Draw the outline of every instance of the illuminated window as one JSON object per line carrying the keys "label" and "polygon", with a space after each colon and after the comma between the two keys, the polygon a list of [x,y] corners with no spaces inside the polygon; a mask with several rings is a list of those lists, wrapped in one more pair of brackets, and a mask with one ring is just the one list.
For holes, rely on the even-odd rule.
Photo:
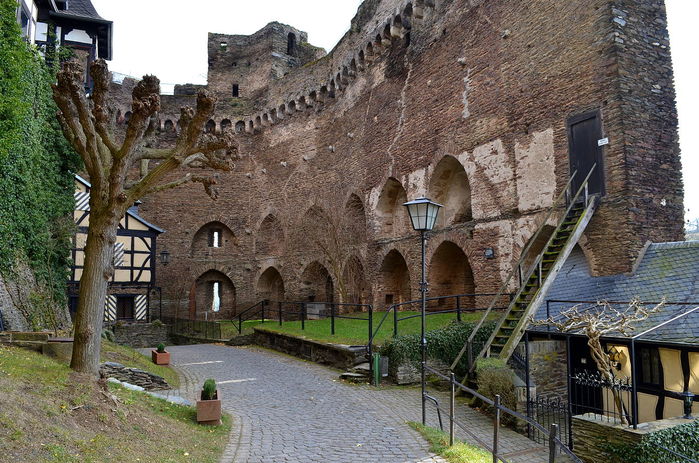
{"label": "illuminated window", "polygon": [[220,282],[214,281],[211,286],[212,290],[212,301],[211,310],[214,312],[219,312],[220,308],[221,298],[220,290],[221,286]]}
{"label": "illuminated window", "polygon": [[220,229],[211,229],[209,232],[209,247],[213,247],[217,248],[221,247],[221,235],[222,233]]}

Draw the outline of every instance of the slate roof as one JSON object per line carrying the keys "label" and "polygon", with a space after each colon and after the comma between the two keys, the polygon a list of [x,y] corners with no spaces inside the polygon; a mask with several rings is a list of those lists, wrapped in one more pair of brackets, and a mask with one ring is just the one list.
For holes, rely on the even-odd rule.
{"label": "slate roof", "polygon": [[[75,16],[76,18],[106,21],[98,14],[91,1],[92,0],[67,0],[67,8],[64,10],[57,10],[61,15],[68,16]],[[56,2],[60,4],[65,2]]]}
{"label": "slate roof", "polygon": [[[659,301],[664,298],[669,303],[681,303],[674,305],[668,304],[658,313],[636,326],[635,333],[641,333],[699,305],[699,241],[656,243],[649,246],[633,275],[619,275],[603,277],[591,277],[584,255],[578,248],[571,254],[553,284],[547,295],[547,300],[590,301],[602,300],[623,302],[638,298],[643,302],[649,303]],[[699,344],[699,310],[642,336],[640,339],[678,343]],[[562,311],[576,304],[549,302],[549,314],[555,317]],[[543,303],[534,318],[539,320],[547,319],[547,306]],[[532,330],[546,329],[541,327],[531,327]]]}

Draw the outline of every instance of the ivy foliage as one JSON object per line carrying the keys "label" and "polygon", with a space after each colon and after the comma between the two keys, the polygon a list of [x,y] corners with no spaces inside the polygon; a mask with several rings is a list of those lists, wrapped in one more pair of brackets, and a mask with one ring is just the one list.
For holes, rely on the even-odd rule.
{"label": "ivy foliage", "polygon": [[[635,445],[614,444],[610,443],[604,446],[606,451],[610,454],[612,462],[636,463],[684,463],[690,459],[699,461],[699,419],[692,422],[655,432],[643,437],[640,443]],[[673,454],[664,449],[669,449],[684,456],[680,457]]]}
{"label": "ivy foliage", "polygon": [[0,0],[0,273],[11,279],[17,262],[27,262],[41,286],[48,289],[49,298],[64,303],[72,222],[74,180],[71,172],[76,172],[80,165],[79,157],[72,151],[63,137],[56,116],[57,109],[53,103],[50,85],[56,70],[47,66],[37,50],[23,39],[16,18],[17,0]]}
{"label": "ivy foliage", "polygon": [[[428,357],[449,364],[455,359],[475,327],[475,323],[471,322],[460,323],[454,322],[444,327],[426,332]],[[395,365],[408,361],[417,364],[421,361],[420,340],[420,334],[412,334],[398,336],[388,341],[381,349],[381,353],[389,358],[389,363]],[[495,322],[486,322],[481,327],[474,338],[473,353],[474,357],[480,351],[495,327]],[[460,377],[467,373],[468,361],[465,354],[455,369],[456,375]]]}

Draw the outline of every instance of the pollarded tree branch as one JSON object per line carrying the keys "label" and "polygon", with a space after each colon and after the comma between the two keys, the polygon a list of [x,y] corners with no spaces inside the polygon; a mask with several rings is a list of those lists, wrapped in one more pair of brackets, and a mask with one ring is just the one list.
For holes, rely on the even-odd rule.
{"label": "pollarded tree branch", "polygon": [[95,129],[102,141],[109,150],[113,157],[119,149],[113,139],[109,129],[109,124],[110,120],[107,102],[107,96],[109,91],[110,79],[110,75],[106,63],[102,60],[95,60],[91,65],[90,69],[94,84],[94,88],[92,94],[92,111],[95,121]]}

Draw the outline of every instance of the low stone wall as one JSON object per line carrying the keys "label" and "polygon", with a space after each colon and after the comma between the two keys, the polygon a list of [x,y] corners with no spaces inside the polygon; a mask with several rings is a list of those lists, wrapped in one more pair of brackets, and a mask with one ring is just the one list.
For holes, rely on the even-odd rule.
{"label": "low stone wall", "polygon": [[254,338],[255,344],[319,363],[328,365],[342,369],[347,369],[366,361],[364,348],[351,348],[350,346],[338,344],[328,344],[264,330],[255,327],[254,332]]}
{"label": "low stone wall", "polygon": [[605,446],[610,444],[621,445],[631,445],[638,444],[646,435],[676,426],[693,422],[682,418],[673,418],[638,424],[638,430],[618,423],[602,421],[589,414],[573,416],[572,421],[574,452],[581,460],[587,463],[596,463],[603,462],[616,463],[605,450]]}
{"label": "low stone wall", "polygon": [[139,369],[126,367],[120,363],[112,362],[107,362],[100,366],[100,375],[105,378],[114,378],[120,381],[139,386],[147,390],[156,390],[171,389],[170,385],[162,377]]}
{"label": "low stone wall", "polygon": [[10,345],[34,350],[38,352],[42,352],[43,346],[48,343],[48,341],[52,334],[47,332],[0,332],[0,344]]}
{"label": "low stone wall", "polygon": [[131,323],[121,324],[117,323],[112,327],[115,337],[115,342],[119,344],[128,346],[134,348],[140,348],[155,347],[159,343],[169,344],[170,340],[168,336],[167,326],[163,324],[141,323]]}

